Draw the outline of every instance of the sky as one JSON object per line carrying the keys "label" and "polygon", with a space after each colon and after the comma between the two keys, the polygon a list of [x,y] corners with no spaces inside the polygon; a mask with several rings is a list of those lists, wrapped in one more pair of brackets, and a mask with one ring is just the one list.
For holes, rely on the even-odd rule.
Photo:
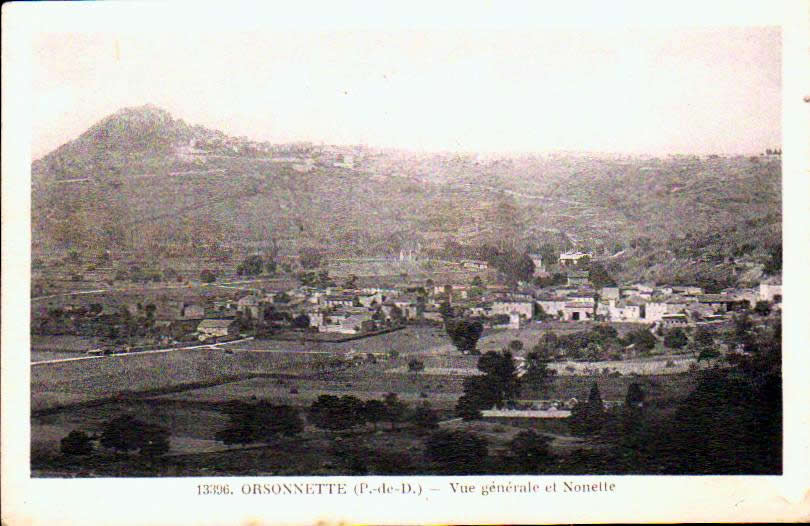
{"label": "sky", "polygon": [[77,136],[94,123],[123,107],[153,103],[191,124],[201,124],[233,135],[274,142],[307,141],[330,144],[364,144],[413,150],[494,153],[566,150],[639,154],[695,153],[753,154],[781,144],[781,35],[779,27],[646,27],[626,28],[562,27],[435,27],[345,30],[338,27],[257,30],[217,33],[188,31],[47,33],[35,36],[32,69],[32,156],[36,159]]}

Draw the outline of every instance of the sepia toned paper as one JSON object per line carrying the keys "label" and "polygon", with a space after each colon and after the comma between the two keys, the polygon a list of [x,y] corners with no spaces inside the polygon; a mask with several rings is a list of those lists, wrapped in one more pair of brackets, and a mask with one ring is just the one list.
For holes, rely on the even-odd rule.
{"label": "sepia toned paper", "polygon": [[774,5],[721,2],[680,6],[463,2],[384,6],[363,2],[216,6],[179,3],[10,4],[3,7],[2,495],[4,524],[429,524],[807,521],[810,477],[807,395],[807,198],[810,194],[808,3],[788,0]]}

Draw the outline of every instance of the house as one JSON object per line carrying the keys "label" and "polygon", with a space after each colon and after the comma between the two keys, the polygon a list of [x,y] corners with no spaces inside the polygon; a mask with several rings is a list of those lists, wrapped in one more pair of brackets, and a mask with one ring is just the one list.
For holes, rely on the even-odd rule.
{"label": "house", "polygon": [[688,325],[688,317],[684,314],[665,314],[660,321],[661,325],[665,327],[669,327],[684,326]]}
{"label": "house", "polygon": [[416,297],[412,296],[404,296],[392,301],[393,303],[400,311],[406,320],[415,320],[418,316],[418,305]]}
{"label": "house", "polygon": [[559,262],[560,266],[567,267],[571,267],[579,265],[581,263],[585,263],[589,262],[592,257],[592,253],[584,253],[578,251],[574,252],[565,252],[559,255]]}
{"label": "house", "polygon": [[763,301],[767,301],[775,303],[782,303],[782,287],[781,283],[777,283],[761,282],[759,289],[759,300]]}
{"label": "house", "polygon": [[323,298],[323,305],[327,307],[335,308],[346,307],[350,307],[354,306],[355,296],[349,293],[343,293],[339,294],[332,294],[328,295]]}
{"label": "house", "polygon": [[709,307],[715,312],[725,312],[732,310],[737,301],[734,297],[722,294],[704,294],[696,296],[697,301],[700,305]]}
{"label": "house", "polygon": [[488,270],[488,262],[481,260],[462,260],[461,263],[462,268],[469,270]]}
{"label": "house", "polygon": [[241,297],[237,302],[237,310],[250,317],[256,319],[260,318],[262,313],[261,310],[262,298],[254,294]]}
{"label": "house", "polygon": [[213,337],[219,337],[232,336],[238,333],[236,329],[235,320],[233,319],[203,319],[197,327],[197,331],[201,340]]}
{"label": "house", "polygon": [[611,301],[609,307],[609,319],[613,321],[636,322],[640,321],[642,313],[641,305],[630,303],[626,301]]}
{"label": "house", "polygon": [[504,299],[501,299],[493,302],[491,311],[492,315],[508,315],[515,312],[526,319],[532,319],[534,314],[534,301],[528,301]]}
{"label": "house", "polygon": [[570,302],[565,304],[563,311],[563,319],[567,321],[577,321],[592,320],[594,317],[594,306],[586,303],[578,302]]}
{"label": "house", "polygon": [[567,286],[576,286],[587,285],[589,282],[589,272],[585,270],[572,270],[567,273]]}
{"label": "house", "polygon": [[544,313],[557,317],[563,317],[559,315],[564,311],[566,303],[568,302],[566,298],[558,296],[542,296],[537,298],[536,303],[542,309]]}
{"label": "house", "polygon": [[528,254],[534,265],[534,269],[533,276],[538,277],[547,275],[547,273],[543,262],[542,255],[538,254]]}
{"label": "house", "polygon": [[323,317],[323,323],[318,328],[319,332],[328,332],[346,334],[356,334],[373,329],[374,323],[372,319],[371,313],[355,310],[350,311],[342,311],[329,314]]}
{"label": "house", "polygon": [[620,292],[618,287],[603,287],[600,294],[601,298],[607,301],[612,299],[616,300],[620,299]]}

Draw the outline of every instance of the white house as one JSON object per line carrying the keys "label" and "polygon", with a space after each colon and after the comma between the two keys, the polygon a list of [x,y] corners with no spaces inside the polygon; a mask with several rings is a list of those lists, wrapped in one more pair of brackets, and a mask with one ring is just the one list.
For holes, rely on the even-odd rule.
{"label": "white house", "polygon": [[510,300],[502,299],[493,302],[491,311],[493,315],[508,315],[515,312],[526,319],[532,319],[534,312],[534,302],[530,301]]}
{"label": "white house", "polygon": [[236,334],[235,324],[235,320],[231,319],[205,319],[196,327],[201,340],[211,337],[222,337]]}
{"label": "white house", "polygon": [[764,283],[760,283],[759,292],[759,299],[762,301],[766,301],[778,303],[781,303],[782,295],[782,285],[780,284],[763,282]]}

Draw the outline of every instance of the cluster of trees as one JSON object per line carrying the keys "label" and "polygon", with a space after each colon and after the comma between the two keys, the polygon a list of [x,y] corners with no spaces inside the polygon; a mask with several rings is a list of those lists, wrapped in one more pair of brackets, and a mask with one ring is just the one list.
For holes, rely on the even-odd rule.
{"label": "cluster of trees", "polygon": [[477,368],[484,374],[467,377],[463,382],[463,394],[457,401],[456,414],[467,421],[481,418],[481,410],[495,407],[499,408],[513,406],[520,393],[521,385],[514,359],[511,350],[504,350],[499,353],[494,351],[490,351],[481,356],[478,361]]}
{"label": "cluster of trees", "polygon": [[445,329],[453,344],[462,354],[479,354],[476,347],[479,340],[483,332],[483,325],[480,321],[476,321],[464,319],[457,319],[449,315],[445,312],[443,312],[444,317]]}
{"label": "cluster of trees", "polygon": [[250,255],[243,260],[237,267],[236,271],[238,276],[256,276],[264,274],[272,275],[276,273],[278,265],[275,260],[269,258],[266,260],[259,255]]}
{"label": "cluster of trees", "polygon": [[129,453],[137,451],[140,455],[150,458],[155,458],[168,452],[170,448],[169,440],[170,434],[166,428],[156,425],[143,422],[129,415],[123,415],[109,421],[104,425],[100,434],[91,435],[79,430],[72,431],[60,441],[61,452],[66,456],[88,455],[95,451],[94,443],[98,441],[101,446],[122,453]]}
{"label": "cluster of trees", "polygon": [[395,393],[387,393],[382,400],[373,400],[363,401],[353,396],[347,395],[339,397],[332,395],[320,395],[310,406],[308,420],[317,427],[331,431],[338,431],[350,429],[370,423],[376,431],[379,422],[389,422],[392,431],[396,430],[397,423],[408,422],[417,429],[424,430],[435,429],[438,425],[438,415],[426,402],[412,409],[405,403],[401,401]]}
{"label": "cluster of trees", "polygon": [[534,350],[542,356],[553,358],[561,357],[574,360],[586,360],[619,359],[623,348],[632,345],[638,350],[645,352],[653,349],[657,340],[653,334],[646,328],[640,328],[630,332],[623,338],[619,337],[617,330],[609,325],[602,324],[594,326],[587,330],[560,335],[550,332],[543,334]]}
{"label": "cluster of trees", "polygon": [[298,275],[299,281],[305,286],[324,288],[335,286],[334,280],[329,276],[328,271],[322,271],[318,272],[312,271],[304,271]]}
{"label": "cluster of trees", "polygon": [[554,458],[549,449],[550,438],[530,430],[521,431],[510,441],[506,450],[497,456],[496,462],[490,463],[488,447],[486,439],[473,433],[460,430],[443,430],[433,433],[425,442],[425,458],[436,465],[441,473],[457,475],[502,472],[517,474],[529,474],[548,470],[553,464]]}

